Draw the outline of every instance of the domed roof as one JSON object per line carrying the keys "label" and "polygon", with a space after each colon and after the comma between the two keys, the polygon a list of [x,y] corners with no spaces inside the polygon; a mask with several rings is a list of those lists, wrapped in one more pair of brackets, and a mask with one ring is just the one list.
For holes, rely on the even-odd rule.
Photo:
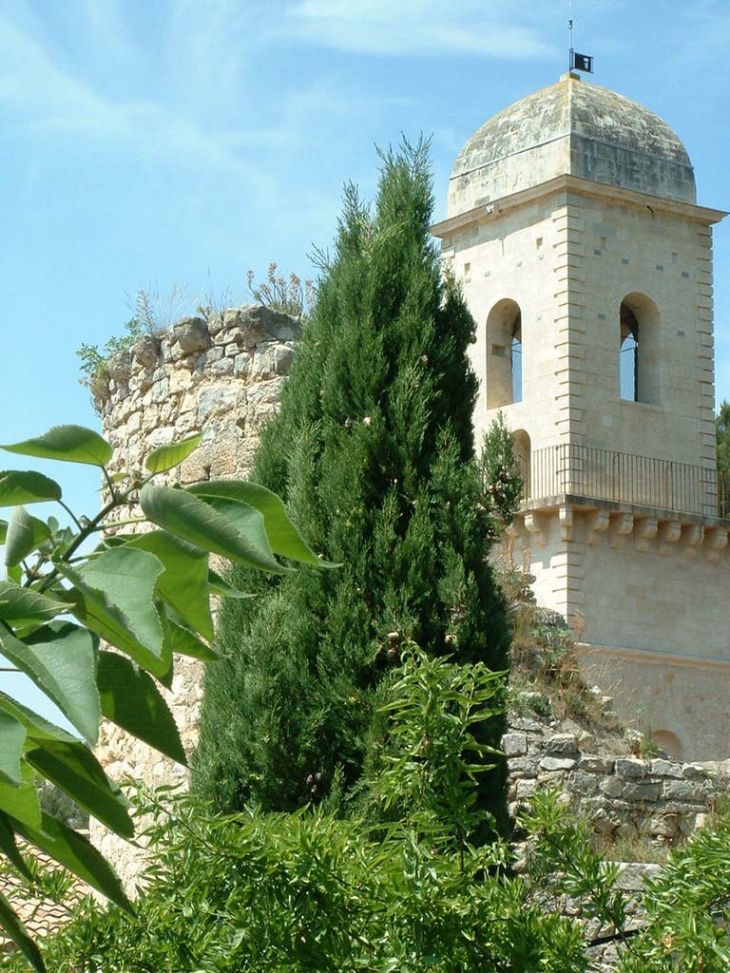
{"label": "domed roof", "polygon": [[457,158],[450,181],[448,216],[455,216],[474,207],[538,185],[559,175],[569,174],[602,183],[692,204],[696,199],[692,165],[684,145],[668,125],[642,105],[612,91],[587,82],[572,74],[566,74],[556,83],[518,101],[493,116],[466,143]]}

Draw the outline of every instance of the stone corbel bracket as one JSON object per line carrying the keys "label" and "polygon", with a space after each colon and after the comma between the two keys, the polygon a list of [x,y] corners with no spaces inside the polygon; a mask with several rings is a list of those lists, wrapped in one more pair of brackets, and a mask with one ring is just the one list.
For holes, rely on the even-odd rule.
{"label": "stone corbel bracket", "polygon": [[524,516],[524,524],[525,528],[535,539],[540,546],[545,546],[547,539],[545,532],[543,523],[539,513],[535,511],[527,511]]}
{"label": "stone corbel bracket", "polygon": [[644,552],[648,550],[654,537],[658,534],[658,522],[656,518],[652,517],[645,517],[637,520],[635,528],[635,550]]}
{"label": "stone corbel bracket", "polygon": [[598,543],[601,535],[607,531],[610,523],[610,511],[606,509],[599,509],[594,512],[590,522],[587,543],[591,545]]}
{"label": "stone corbel bracket", "polygon": [[728,530],[723,527],[717,527],[711,529],[705,533],[705,558],[709,561],[715,561],[719,559],[721,552],[727,547],[728,541]]}
{"label": "stone corbel bracket", "polygon": [[659,550],[660,554],[665,555],[671,554],[681,537],[682,529],[680,521],[670,521],[661,525],[658,532]]}
{"label": "stone corbel bracket", "polygon": [[610,546],[615,549],[619,549],[624,546],[626,537],[632,533],[634,525],[634,518],[632,514],[628,513],[620,513],[612,517],[610,533]]}
{"label": "stone corbel bracket", "polygon": [[703,544],[705,529],[703,524],[688,524],[684,526],[682,533],[683,555],[686,559],[693,559],[696,555],[697,551]]}
{"label": "stone corbel bracket", "polygon": [[573,540],[573,510],[570,505],[564,504],[559,507],[559,514],[560,536],[561,540],[566,542]]}

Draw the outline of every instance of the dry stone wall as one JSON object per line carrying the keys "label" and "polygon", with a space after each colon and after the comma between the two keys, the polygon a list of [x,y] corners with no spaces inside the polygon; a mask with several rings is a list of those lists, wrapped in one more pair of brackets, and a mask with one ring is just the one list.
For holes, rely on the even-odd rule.
{"label": "dry stone wall", "polygon": [[149,450],[203,429],[202,446],[174,473],[183,483],[208,478],[243,476],[249,471],[261,424],[278,405],[283,378],[289,369],[300,328],[299,319],[255,304],[211,315],[207,321],[196,316],[183,319],[161,336],[145,335],[129,349],[112,357],[105,372],[94,384],[95,402],[101,415],[105,434],[115,448],[119,468],[140,465]]}
{"label": "dry stone wall", "polygon": [[662,843],[674,842],[704,823],[718,793],[727,789],[730,778],[730,762],[679,763],[664,757],[641,759],[626,753],[615,755],[581,741],[577,733],[567,732],[559,723],[512,715],[502,744],[508,759],[510,781],[509,798],[513,815],[540,789],[559,786],[576,809],[589,820],[596,831],[609,839],[624,838],[630,840],[644,838]]}
{"label": "dry stone wall", "polygon": [[[153,449],[202,430],[202,445],[169,476],[183,485],[205,479],[246,476],[250,471],[261,425],[279,404],[282,382],[289,369],[300,330],[300,320],[256,304],[212,314],[207,320],[197,317],[184,318],[162,336],[145,335],[128,350],[114,355],[93,384],[96,407],[101,416],[104,434],[114,447],[113,471],[142,469],[146,455]],[[186,770],[107,722],[102,726],[97,755],[113,779],[136,778],[153,785],[186,783]],[[201,699],[201,664],[187,658],[177,658],[172,688],[164,692],[174,715],[187,753],[195,746]],[[114,863],[128,887],[139,870],[139,858],[130,847],[92,821],[92,838]]]}

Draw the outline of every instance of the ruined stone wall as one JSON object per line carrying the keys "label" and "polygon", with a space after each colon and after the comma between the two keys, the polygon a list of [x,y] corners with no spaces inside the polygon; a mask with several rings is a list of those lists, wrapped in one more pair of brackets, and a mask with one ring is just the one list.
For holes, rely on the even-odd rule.
{"label": "ruined stone wall", "polygon": [[[145,456],[153,449],[202,430],[202,445],[168,477],[184,484],[205,479],[246,476],[250,470],[262,422],[278,407],[283,379],[289,369],[300,328],[299,319],[256,305],[250,305],[211,315],[207,321],[196,317],[183,319],[161,336],[145,335],[128,350],[113,356],[93,384],[96,406],[101,415],[104,435],[115,449],[111,471],[143,469]],[[186,783],[186,770],[107,722],[101,728],[97,755],[113,779],[137,778],[152,785]],[[187,754],[195,746],[201,698],[201,662],[177,657],[171,691],[163,690],[177,723]],[[110,857],[128,886],[139,871],[139,858],[130,847],[92,821],[92,839]]]}
{"label": "ruined stone wall", "polygon": [[612,753],[585,734],[586,740],[556,721],[511,714],[508,731],[503,739],[503,748],[508,758],[510,811],[514,814],[539,790],[559,786],[571,803],[591,824],[594,830],[610,839],[623,838],[629,841],[640,838],[669,844],[689,834],[704,823],[717,795],[727,790],[730,773],[730,760],[698,763],[682,763],[663,756],[650,759],[637,758],[628,753]]}
{"label": "ruined stone wall", "polygon": [[207,321],[197,317],[184,318],[161,336],[145,335],[128,350],[110,358],[106,372],[94,382],[95,399],[102,418],[104,434],[115,448],[116,468],[141,466],[146,455],[155,448],[203,429],[202,446],[173,473],[184,484],[207,478],[243,476],[249,471],[262,422],[278,406],[283,376],[288,372],[299,331],[299,320],[256,304],[211,315]]}

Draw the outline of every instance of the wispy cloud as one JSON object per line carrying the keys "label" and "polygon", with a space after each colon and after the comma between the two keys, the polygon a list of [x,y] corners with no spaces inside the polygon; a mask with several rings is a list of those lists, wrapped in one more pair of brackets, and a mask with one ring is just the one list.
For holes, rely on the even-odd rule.
{"label": "wispy cloud", "polygon": [[137,53],[131,39],[119,0],[81,0],[81,8],[92,42],[91,49],[107,60],[111,59],[120,64],[125,62],[128,67],[134,60]]}
{"label": "wispy cloud", "polygon": [[[87,142],[144,156],[153,156],[160,163],[172,158],[186,165],[212,167],[236,167],[240,162],[240,150],[245,147],[278,145],[286,138],[286,132],[278,128],[274,119],[260,129],[250,128],[243,133],[228,131],[225,125],[219,127],[198,125],[193,114],[169,99],[150,97],[143,100],[116,98],[99,89],[80,72],[54,59],[37,36],[0,17],[0,111],[27,134],[60,144],[66,136],[78,147]],[[91,24],[88,33],[98,39],[96,24]],[[198,75],[198,80],[209,98],[209,86],[201,84],[206,79]]]}
{"label": "wispy cloud", "polygon": [[427,55],[451,56],[455,54],[515,58],[551,55],[554,51],[535,27],[515,23],[514,3],[498,2],[486,3],[473,0],[448,6],[441,0],[365,0],[355,3],[350,0],[298,0],[289,4],[277,30],[285,36],[344,51],[378,55],[418,56]]}

